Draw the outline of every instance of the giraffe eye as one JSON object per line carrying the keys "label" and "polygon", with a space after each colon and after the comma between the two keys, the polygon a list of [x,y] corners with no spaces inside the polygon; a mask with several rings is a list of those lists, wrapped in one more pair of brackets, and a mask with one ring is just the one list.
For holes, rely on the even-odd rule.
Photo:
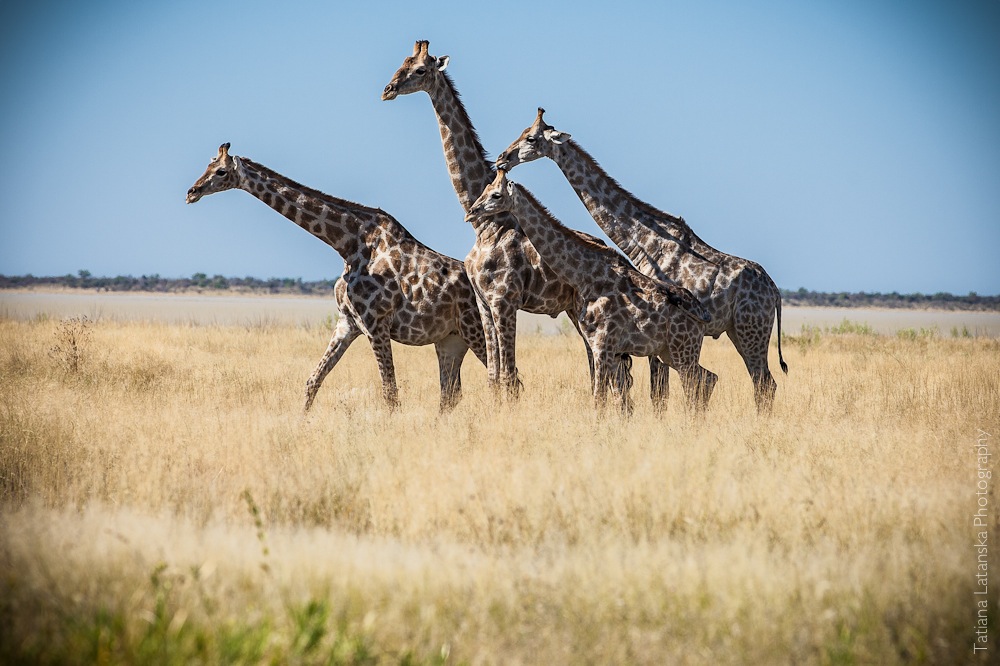
{"label": "giraffe eye", "polygon": [[498,200],[502,197],[501,192],[497,191],[493,193],[492,192],[491,198],[497,200]]}
{"label": "giraffe eye", "polygon": [[531,144],[535,143],[536,139],[533,135],[530,135],[526,137],[526,142],[530,143]]}
{"label": "giraffe eye", "polygon": [[423,76],[426,72],[426,70],[424,67],[420,67],[415,70],[415,74],[419,76]]}
{"label": "giraffe eye", "polygon": [[223,177],[224,177],[228,174],[227,169],[223,168],[217,170],[216,175]]}

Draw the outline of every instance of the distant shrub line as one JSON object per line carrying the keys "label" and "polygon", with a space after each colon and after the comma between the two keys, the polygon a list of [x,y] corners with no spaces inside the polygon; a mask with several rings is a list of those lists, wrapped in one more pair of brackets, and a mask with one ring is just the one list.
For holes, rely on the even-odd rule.
{"label": "distant shrub line", "polygon": [[794,306],[822,306],[860,308],[907,308],[920,309],[929,308],[953,310],[984,310],[993,311],[1000,310],[1000,295],[982,296],[972,291],[967,295],[955,295],[944,292],[929,294],[916,293],[912,294],[865,292],[818,292],[801,288],[796,291],[781,289],[783,304]]}
{"label": "distant shrub line", "polygon": [[[37,277],[32,275],[18,276],[0,275],[0,289],[39,287],[51,287],[93,289],[120,292],[150,292],[229,291],[240,293],[291,294],[332,296],[335,279],[305,281],[300,278],[270,278],[210,276],[204,273],[196,273],[189,278],[165,278],[158,275],[95,277],[89,271],[81,270],[75,275]],[[953,310],[973,310],[1000,311],[1000,295],[983,296],[971,291],[968,295],[956,295],[944,292],[929,294],[915,293],[911,294],[866,292],[819,292],[801,288],[797,290],[781,289],[783,304],[794,306],[818,306],[860,308],[929,308]]]}
{"label": "distant shrub line", "polygon": [[81,270],[77,275],[53,276],[12,276],[0,275],[0,289],[39,287],[55,287],[77,289],[93,289],[120,292],[156,292],[163,293],[201,291],[229,291],[241,293],[295,294],[332,296],[335,279],[312,281],[304,281],[300,278],[269,278],[210,276],[204,273],[196,273],[189,278],[165,278],[158,275],[99,277],[92,276],[89,271]]}

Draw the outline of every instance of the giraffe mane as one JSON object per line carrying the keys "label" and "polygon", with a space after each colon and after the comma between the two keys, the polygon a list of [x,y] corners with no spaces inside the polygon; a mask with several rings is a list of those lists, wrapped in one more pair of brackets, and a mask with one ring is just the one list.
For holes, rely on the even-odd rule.
{"label": "giraffe mane", "polygon": [[495,167],[492,160],[489,159],[488,154],[481,142],[478,132],[474,126],[463,102],[460,94],[451,77],[447,71],[441,72],[447,85],[454,97],[458,111],[460,115],[460,121],[470,128],[474,142],[475,149],[486,163],[491,171],[495,171]]}
{"label": "giraffe mane", "polygon": [[685,234],[691,234],[692,231],[684,219],[657,208],[638,198],[623,186],[613,177],[608,174],[592,155],[571,137],[567,142],[577,150],[589,167],[606,178],[627,197],[634,202],[640,210],[655,217],[665,217],[682,228]]}
{"label": "giraffe mane", "polygon": [[369,206],[333,196],[302,184],[246,157],[239,157],[243,164],[249,165],[267,177],[280,182],[285,182],[295,189],[299,190],[308,196],[321,200],[333,208],[348,209],[353,212],[360,210],[390,221],[404,236],[413,238],[411,233],[390,214],[380,208]]}

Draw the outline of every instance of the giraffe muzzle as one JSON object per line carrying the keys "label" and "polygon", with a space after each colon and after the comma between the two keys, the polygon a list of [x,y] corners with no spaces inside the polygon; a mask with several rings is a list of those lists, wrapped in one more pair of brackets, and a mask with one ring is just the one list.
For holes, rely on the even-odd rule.
{"label": "giraffe muzzle", "polygon": [[187,192],[186,201],[189,204],[197,202],[202,196],[200,188],[195,187],[191,187]]}
{"label": "giraffe muzzle", "polygon": [[495,165],[497,169],[509,172],[511,169],[519,163],[517,151],[504,151],[498,155],[495,161]]}
{"label": "giraffe muzzle", "polygon": [[389,101],[394,99],[398,96],[398,91],[396,87],[393,83],[389,83],[384,89],[381,98],[384,101]]}

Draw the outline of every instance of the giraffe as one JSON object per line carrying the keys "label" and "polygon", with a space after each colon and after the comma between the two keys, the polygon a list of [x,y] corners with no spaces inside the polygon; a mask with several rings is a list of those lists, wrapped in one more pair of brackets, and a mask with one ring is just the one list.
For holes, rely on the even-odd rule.
{"label": "giraffe", "polygon": [[[710,312],[712,319],[704,332],[717,340],[724,331],[743,359],[754,385],[755,401],[759,412],[770,411],[777,385],[768,368],[768,346],[775,314],[777,319],[779,364],[784,373],[788,373],[781,353],[781,299],[779,290],[764,268],[755,262],[722,252],[705,243],[681,218],[662,211],[636,198],[606,173],[590,155],[566,133],[558,131],[543,120],[544,109],[539,108],[535,120],[497,159],[497,166],[509,170],[521,163],[547,156],[556,163],[598,224],[642,273],[653,277],[675,281],[695,294]],[[661,377],[665,391],[667,379],[665,372]]]}
{"label": "giraffe", "polygon": [[524,188],[508,180],[506,171],[501,168],[493,181],[470,208],[469,217],[512,212],[541,255],[564,279],[577,285],[580,298],[576,313],[579,325],[594,355],[595,375],[593,390],[596,405],[604,405],[609,386],[616,395],[624,412],[629,412],[628,383],[621,380],[628,367],[622,367],[622,360],[632,355],[658,357],[661,362],[677,369],[691,405],[706,407],[717,379],[716,375],[698,364],[709,312],[693,294],[685,288],[649,277],[635,270],[624,257],[606,245],[593,242],[561,224]]}
{"label": "giraffe", "polygon": [[[503,214],[486,217],[471,216],[465,219],[474,227],[476,239],[464,263],[476,294],[487,343],[488,371],[491,385],[501,388],[510,396],[516,398],[521,386],[515,362],[516,312],[520,310],[555,317],[565,311],[576,326],[573,308],[578,299],[575,286],[560,278],[539,255],[512,215]],[[411,57],[407,57],[383,92],[382,100],[393,100],[398,96],[424,91],[429,95],[437,118],[447,164],[453,185],[463,209],[467,212],[476,198],[493,179],[495,170],[492,161],[488,158],[450,76],[445,71],[450,60],[448,56],[435,57],[428,54],[429,41],[416,41]],[[592,382],[594,374],[593,358],[589,346],[586,350]]]}
{"label": "giraffe", "polygon": [[309,411],[321,384],[359,334],[367,337],[374,351],[382,383],[382,394],[391,409],[399,405],[390,340],[413,346],[434,344],[439,364],[442,412],[452,409],[461,397],[460,367],[469,348],[486,365],[485,342],[472,288],[461,262],[432,250],[415,239],[398,221],[384,211],[336,198],[309,188],[247,158],[229,154],[230,143],[222,145],[204,173],[187,192],[186,202],[194,203],[207,195],[231,189],[243,189],[335,249],[344,258],[345,268],[333,287],[339,315],[335,332],[321,360],[306,383],[304,411]]}

